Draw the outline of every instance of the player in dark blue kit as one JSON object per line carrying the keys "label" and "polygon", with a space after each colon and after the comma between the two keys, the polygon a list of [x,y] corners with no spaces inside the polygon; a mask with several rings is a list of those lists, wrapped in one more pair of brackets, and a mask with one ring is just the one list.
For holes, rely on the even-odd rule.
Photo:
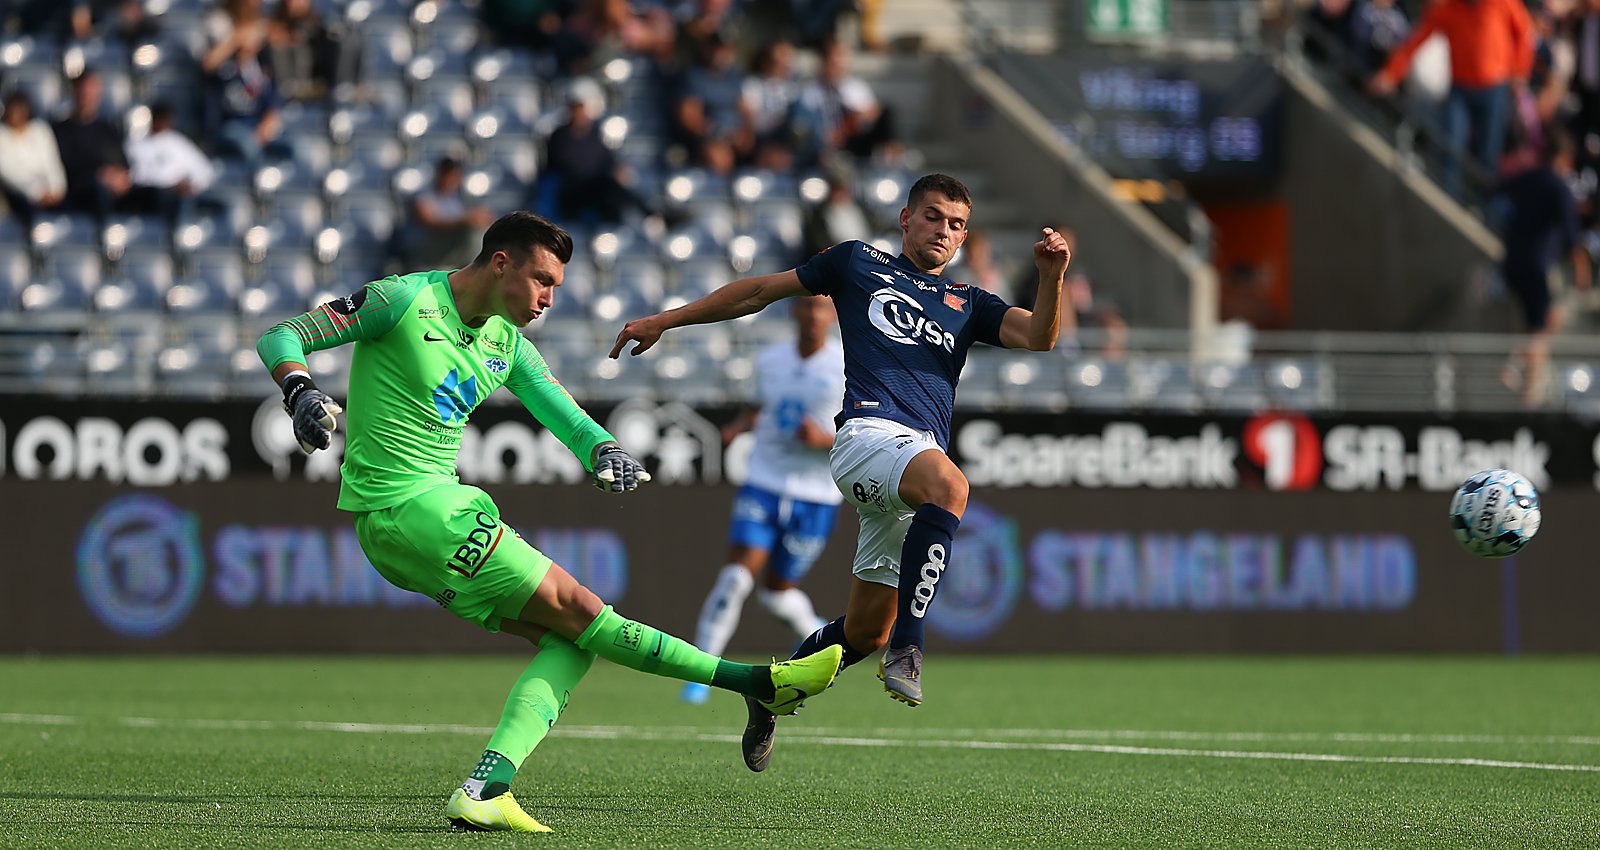
{"label": "player in dark blue kit", "polygon": [[[846,387],[830,461],[836,485],[859,512],[860,530],[847,612],[803,641],[795,654],[803,656],[835,643],[843,648],[843,667],[856,663],[888,643],[878,674],[890,696],[914,706],[920,704],[923,621],[950,556],[951,545],[967,503],[968,481],[946,454],[956,385],[969,348],[975,343],[1041,351],[1054,347],[1062,327],[1061,288],[1070,253],[1064,236],[1047,228],[1033,248],[1040,283],[1034,311],[1013,307],[984,290],[940,276],[965,239],[972,200],[961,181],[933,173],[917,180],[900,215],[902,254],[893,258],[863,242],[846,242],[824,251],[796,270],[735,281],[690,304],[626,324],[609,355],[615,359],[631,339],[633,355],[645,352],[670,328],[735,319],[783,298],[820,294],[834,298],[844,350]],[[747,766],[758,772],[768,765],[775,733],[774,716],[752,702],[743,746]]]}

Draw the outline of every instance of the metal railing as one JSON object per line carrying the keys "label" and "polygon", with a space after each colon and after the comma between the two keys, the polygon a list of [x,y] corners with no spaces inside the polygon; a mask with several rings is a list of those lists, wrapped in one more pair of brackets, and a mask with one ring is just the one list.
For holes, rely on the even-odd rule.
{"label": "metal railing", "polygon": [[[1289,409],[1312,412],[1520,413],[1528,408],[1519,389],[1505,380],[1516,363],[1521,337],[1494,334],[1252,333],[1246,327],[1227,325],[1203,337],[1182,331],[1135,330],[1112,334],[1086,327],[1045,354],[977,347],[969,355],[957,402],[967,409],[1152,411],[1191,412]],[[88,315],[41,321],[12,314],[0,316],[0,392],[13,407],[34,398],[150,397],[195,399],[260,398],[272,390],[253,345],[270,321],[255,318]],[[739,404],[752,397],[753,359],[759,349],[793,333],[781,316],[676,331],[643,359],[606,359],[616,325],[577,319],[552,320],[527,332],[565,384],[581,401],[604,402],[649,397],[707,404]],[[1548,380],[1536,395],[1539,406],[1586,416],[1600,414],[1600,338],[1569,337],[1553,340]],[[327,387],[342,393],[349,370],[349,348],[311,354],[310,365]]]}

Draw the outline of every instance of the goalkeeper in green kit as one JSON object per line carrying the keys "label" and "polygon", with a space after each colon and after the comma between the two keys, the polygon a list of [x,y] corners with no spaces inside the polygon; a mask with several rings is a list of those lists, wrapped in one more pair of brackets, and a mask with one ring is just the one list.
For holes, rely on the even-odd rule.
{"label": "goalkeeper in green kit", "polygon": [[480,254],[466,268],[387,277],[267,330],[257,352],[281,387],[296,437],[307,452],[329,448],[341,407],[317,388],[305,364],[305,353],[354,342],[339,509],[351,512],[360,545],[379,574],[398,587],[426,595],[464,620],[537,643],[538,652],[514,685],[480,762],[447,803],[447,818],[460,828],[541,832],[549,829],[523,811],[508,789],[512,778],[554,723],[596,655],[632,669],[723,688],[756,700],[783,715],[830,685],[841,661],[838,646],[799,660],[758,667],[723,661],[652,627],[624,618],[506,525],[486,492],[459,482],[455,469],[462,431],[476,405],[503,384],[580,459],[598,487],[616,494],[633,490],[650,475],[562,388],[533,344],[517,331],[549,308],[573,250],[569,234],[538,215],[515,211],[488,227]]}

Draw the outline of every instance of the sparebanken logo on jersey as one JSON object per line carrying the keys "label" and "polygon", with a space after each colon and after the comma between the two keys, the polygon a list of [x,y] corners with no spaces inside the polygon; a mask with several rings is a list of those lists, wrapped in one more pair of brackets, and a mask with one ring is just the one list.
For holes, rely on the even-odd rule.
{"label": "sparebanken logo on jersey", "polygon": [[924,314],[922,305],[910,296],[886,287],[872,294],[868,307],[870,322],[893,342],[906,345],[915,345],[922,342],[941,347],[948,352],[953,352],[954,335],[945,331],[938,323]]}

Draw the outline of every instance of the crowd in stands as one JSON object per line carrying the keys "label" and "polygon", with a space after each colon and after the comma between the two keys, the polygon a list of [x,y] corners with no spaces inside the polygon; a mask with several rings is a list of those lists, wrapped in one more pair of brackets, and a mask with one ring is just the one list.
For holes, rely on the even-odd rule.
{"label": "crowd in stands", "polygon": [[[850,69],[850,49],[835,37],[839,18],[855,5],[837,0],[795,0],[758,6],[779,16],[755,15],[737,0],[483,0],[468,4],[427,0],[122,0],[25,0],[0,9],[0,41],[22,57],[0,55],[0,88],[5,105],[0,135],[0,191],[24,235],[43,217],[64,214],[92,219],[98,228],[129,215],[166,228],[209,217],[225,221],[242,203],[250,215],[263,213],[260,173],[274,165],[311,187],[358,153],[362,140],[407,142],[402,159],[384,153],[373,158],[393,175],[403,164],[432,175],[404,187],[391,226],[366,228],[363,236],[386,239],[387,268],[460,262],[470,253],[471,235],[505,208],[528,206],[582,228],[639,225],[658,233],[681,222],[662,196],[665,177],[690,170],[724,198],[735,176],[759,173],[797,185],[802,176],[824,176],[846,192],[813,211],[834,238],[868,237],[885,222],[869,220],[852,194],[850,176],[863,168],[895,168],[901,155],[892,113]],[[502,92],[534,83],[531,115],[503,108]],[[473,62],[495,51],[507,68],[500,80],[480,76]],[[498,119],[498,138],[471,150],[486,114]],[[533,152],[519,168],[495,159],[520,141]],[[432,124],[411,136],[396,131],[419,109]],[[355,118],[340,140],[329,116],[340,110]],[[308,219],[337,223],[332,199]],[[474,166],[486,166],[489,184],[466,180]],[[607,117],[626,116],[623,132],[608,132]],[[804,255],[797,221],[790,260]],[[837,212],[858,207],[847,232]],[[456,143],[436,144],[441,127]]]}

